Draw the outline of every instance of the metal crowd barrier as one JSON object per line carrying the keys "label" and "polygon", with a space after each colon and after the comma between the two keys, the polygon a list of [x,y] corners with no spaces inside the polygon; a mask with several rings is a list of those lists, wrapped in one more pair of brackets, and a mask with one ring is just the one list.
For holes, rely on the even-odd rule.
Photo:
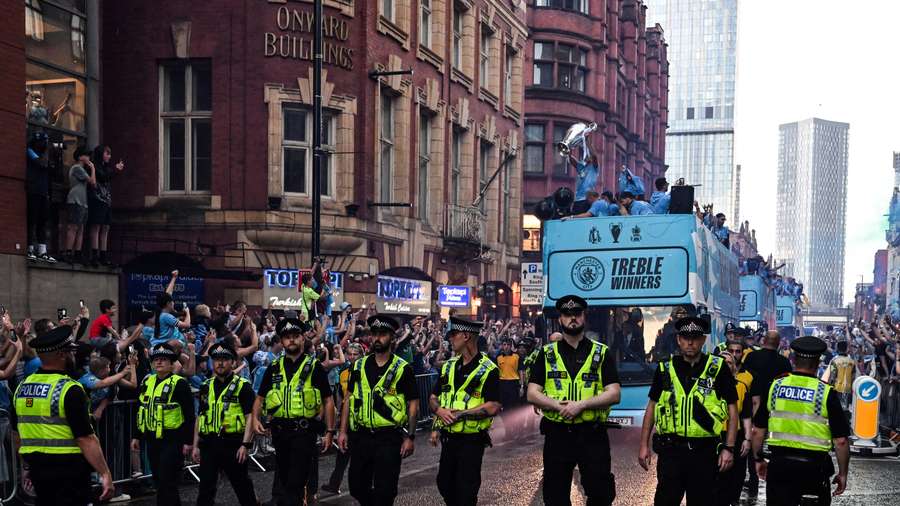
{"label": "metal crowd barrier", "polygon": [[10,414],[6,409],[0,409],[0,504],[5,504],[13,500],[19,492],[20,472],[19,460],[15,450]]}
{"label": "metal crowd barrier", "polygon": [[417,425],[419,429],[431,426],[433,415],[428,401],[439,376],[437,373],[424,374],[416,375],[416,380],[419,396],[419,403],[418,420]]}

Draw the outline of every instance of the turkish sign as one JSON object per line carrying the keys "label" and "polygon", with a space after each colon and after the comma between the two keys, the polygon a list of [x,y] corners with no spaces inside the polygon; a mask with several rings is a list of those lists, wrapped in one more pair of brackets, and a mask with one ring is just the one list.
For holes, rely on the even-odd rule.
{"label": "turkish sign", "polygon": [[265,269],[263,273],[263,307],[267,309],[298,310],[302,308],[302,300],[300,292],[300,271],[297,269]]}
{"label": "turkish sign", "polygon": [[521,274],[521,282],[520,305],[539,305],[543,303],[544,297],[544,287],[543,264],[539,262],[522,263]]}
{"label": "turkish sign", "polygon": [[[149,308],[155,306],[157,296],[164,292],[171,278],[170,275],[144,274],[137,273],[129,273],[127,281],[127,298],[129,306],[141,306]],[[178,277],[176,281],[172,295],[174,302],[192,307],[204,303],[204,279],[193,277]]]}
{"label": "turkish sign", "polygon": [[[300,10],[282,6],[275,11],[275,25],[279,32],[265,32],[264,56],[296,60],[313,61],[313,37],[314,27],[312,10]],[[347,21],[334,16],[323,15],[322,22],[323,41],[322,46],[323,64],[332,65],[348,70],[353,70],[353,49],[345,46],[349,39],[350,26]]]}
{"label": "turkish sign", "polygon": [[881,386],[878,381],[869,376],[860,376],[853,382],[853,396],[851,424],[854,434],[859,438],[865,440],[872,440],[878,436]]}
{"label": "turkish sign", "polygon": [[378,312],[414,315],[431,315],[431,282],[425,281],[379,275],[377,279],[376,307]]}
{"label": "turkish sign", "polygon": [[468,307],[470,304],[470,298],[471,288],[467,286],[451,286],[443,285],[438,287],[438,304],[443,307]]}

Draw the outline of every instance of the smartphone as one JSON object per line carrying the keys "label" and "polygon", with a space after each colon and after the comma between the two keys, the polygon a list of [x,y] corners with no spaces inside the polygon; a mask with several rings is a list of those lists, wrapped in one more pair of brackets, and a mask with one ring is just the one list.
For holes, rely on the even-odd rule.
{"label": "smartphone", "polygon": [[65,308],[58,308],[57,313],[58,318],[57,319],[58,321],[62,320],[67,317],[67,309]]}
{"label": "smartphone", "polygon": [[85,305],[83,300],[79,300],[79,304],[81,309],[82,309],[86,306]]}

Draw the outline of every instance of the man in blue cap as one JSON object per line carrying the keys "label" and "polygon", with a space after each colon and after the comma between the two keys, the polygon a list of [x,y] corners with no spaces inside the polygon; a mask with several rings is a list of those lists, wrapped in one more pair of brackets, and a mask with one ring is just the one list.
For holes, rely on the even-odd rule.
{"label": "man in blue cap", "polygon": [[530,376],[527,395],[528,401],[542,412],[541,433],[545,435],[543,479],[543,499],[545,504],[556,506],[569,505],[574,467],[578,466],[582,481],[588,505],[610,505],[616,497],[615,478],[611,471],[611,458],[606,423],[611,407],[620,401],[621,391],[614,357],[609,354],[607,346],[585,337],[585,314],[589,304],[578,295],[566,295],[556,301],[562,339],[544,346],[537,356]]}
{"label": "man in blue cap", "polygon": [[82,386],[68,375],[75,367],[76,342],[71,327],[63,325],[33,339],[29,344],[41,358],[41,368],[26,378],[17,388],[15,396],[15,412],[11,420],[19,436],[19,450],[24,462],[24,471],[34,486],[37,505],[87,505],[92,503],[90,474],[93,468],[99,475],[102,488],[101,501],[109,500],[114,490],[111,473],[91,424],[88,398]]}
{"label": "man in blue cap", "polygon": [[[809,335],[795,339],[791,344],[795,357],[794,371],[775,379],[769,390],[766,402],[761,403],[754,417],[753,453],[759,478],[767,481],[766,504],[770,506],[794,506],[801,503],[804,496],[816,496],[815,504],[821,506],[830,504],[832,495],[840,495],[846,490],[850,455],[849,444],[850,427],[838,398],[832,388],[817,378],[819,361],[827,346],[823,340]],[[832,494],[829,480],[835,472],[830,452],[833,448],[837,457],[838,471],[832,482],[836,486]],[[764,439],[771,454],[768,463],[761,453]]]}

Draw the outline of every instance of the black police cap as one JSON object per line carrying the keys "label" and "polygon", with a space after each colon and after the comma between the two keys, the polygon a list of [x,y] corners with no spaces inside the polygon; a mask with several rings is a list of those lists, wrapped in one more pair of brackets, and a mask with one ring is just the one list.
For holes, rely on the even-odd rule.
{"label": "black police cap", "polygon": [[276,332],[279,337],[289,334],[298,334],[306,332],[309,330],[309,325],[296,318],[284,318],[276,323]]}
{"label": "black police cap", "polygon": [[367,320],[367,324],[371,333],[376,333],[381,332],[394,333],[401,327],[395,318],[381,314],[371,316]]}
{"label": "black police cap", "polygon": [[178,355],[175,351],[169,344],[165,343],[161,343],[153,347],[150,354],[150,359],[154,360],[158,358],[163,358],[168,359],[174,362],[178,357]]}
{"label": "black police cap", "polygon": [[732,322],[728,322],[725,326],[724,331],[726,333],[733,333],[737,334],[737,328]]}
{"label": "black police cap", "polygon": [[822,339],[812,336],[805,336],[794,339],[791,343],[791,348],[795,353],[797,357],[813,359],[818,359],[826,351],[827,347],[826,343]]}
{"label": "black police cap", "polygon": [[221,343],[214,346],[209,352],[209,356],[214,359],[218,359],[233,360],[237,358],[235,352],[229,347]]}
{"label": "black police cap", "polygon": [[483,328],[483,322],[473,321],[458,317],[452,316],[449,319],[449,324],[447,329],[447,333],[455,332],[480,333]]}
{"label": "black police cap", "polygon": [[576,295],[566,295],[557,300],[555,307],[562,314],[569,314],[567,315],[582,313],[587,309],[588,305],[584,299]]}
{"label": "black police cap", "polygon": [[697,317],[685,317],[675,321],[675,327],[678,334],[684,337],[701,337],[709,333],[709,328],[708,323],[704,319]]}
{"label": "black police cap", "polygon": [[66,325],[62,325],[32,339],[28,345],[38,354],[47,353],[63,350],[73,350],[77,347],[73,332],[73,327]]}

